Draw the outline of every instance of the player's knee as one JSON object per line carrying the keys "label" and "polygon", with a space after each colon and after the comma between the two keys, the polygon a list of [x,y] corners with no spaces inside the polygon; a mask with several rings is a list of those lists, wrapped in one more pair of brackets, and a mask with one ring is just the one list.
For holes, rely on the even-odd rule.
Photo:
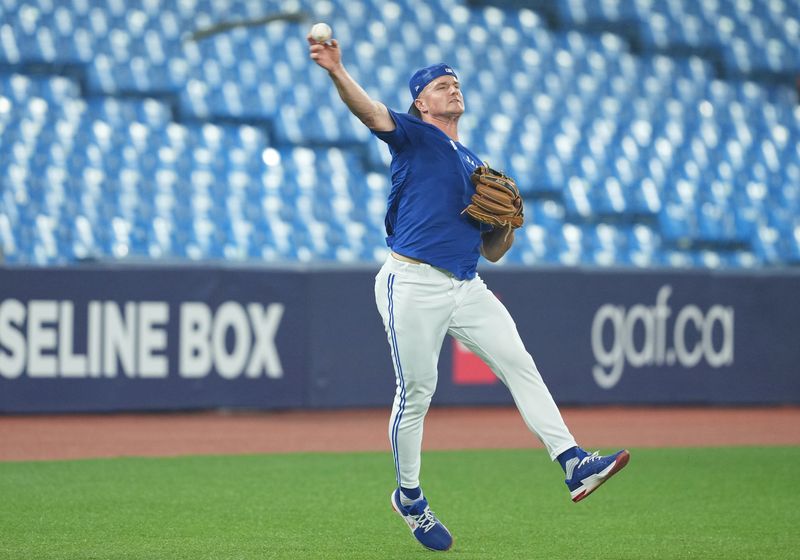
{"label": "player's knee", "polygon": [[406,387],[405,403],[405,407],[408,412],[423,414],[428,410],[435,390],[435,386],[431,387],[423,384],[415,384]]}

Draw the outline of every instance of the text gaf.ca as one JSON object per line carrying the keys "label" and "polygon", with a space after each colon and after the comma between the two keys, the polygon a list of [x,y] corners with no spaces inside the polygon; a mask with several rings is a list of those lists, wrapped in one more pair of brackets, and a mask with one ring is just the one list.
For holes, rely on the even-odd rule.
{"label": "text gaf.ca", "polygon": [[655,306],[636,304],[627,309],[623,306],[607,304],[600,307],[594,315],[591,333],[591,344],[594,357],[597,363],[592,370],[594,380],[600,387],[608,389],[614,387],[620,380],[626,363],[635,368],[650,366],[681,366],[687,368],[696,367],[702,360],[713,369],[732,365],[734,360],[734,308],[714,304],[705,312],[692,303],[673,313],[668,303],[673,287],[664,284],[657,292]]}

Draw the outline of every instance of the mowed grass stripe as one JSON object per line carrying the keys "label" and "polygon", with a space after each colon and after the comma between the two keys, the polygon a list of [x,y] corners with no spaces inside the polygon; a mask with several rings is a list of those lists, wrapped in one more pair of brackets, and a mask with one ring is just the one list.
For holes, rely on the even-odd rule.
{"label": "mowed grass stripe", "polygon": [[[434,554],[419,547],[389,505],[394,473],[389,453],[232,456],[0,463],[0,559],[340,559],[429,558]],[[423,456],[423,485],[433,508],[455,536],[455,546],[447,555],[469,559],[648,558],[795,558],[800,542],[795,483],[800,447],[769,448],[671,449],[635,449],[629,467],[584,502],[571,504],[560,469],[540,450],[429,452]]]}

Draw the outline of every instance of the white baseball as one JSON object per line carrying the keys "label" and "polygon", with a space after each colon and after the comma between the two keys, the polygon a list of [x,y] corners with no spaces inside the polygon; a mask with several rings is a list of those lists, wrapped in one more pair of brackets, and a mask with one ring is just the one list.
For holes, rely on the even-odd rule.
{"label": "white baseball", "polygon": [[313,39],[318,42],[323,42],[327,41],[331,38],[332,34],[332,29],[328,24],[324,23],[315,23],[311,29],[310,34]]}

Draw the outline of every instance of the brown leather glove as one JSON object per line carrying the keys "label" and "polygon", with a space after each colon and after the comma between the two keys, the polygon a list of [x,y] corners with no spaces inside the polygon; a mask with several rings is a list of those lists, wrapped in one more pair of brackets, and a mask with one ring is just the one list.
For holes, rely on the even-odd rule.
{"label": "brown leather glove", "polygon": [[471,203],[461,212],[466,212],[477,221],[494,226],[514,229],[522,226],[524,222],[523,205],[521,196],[514,180],[503,173],[486,166],[479,166],[471,175],[471,180],[477,190],[471,199]]}

